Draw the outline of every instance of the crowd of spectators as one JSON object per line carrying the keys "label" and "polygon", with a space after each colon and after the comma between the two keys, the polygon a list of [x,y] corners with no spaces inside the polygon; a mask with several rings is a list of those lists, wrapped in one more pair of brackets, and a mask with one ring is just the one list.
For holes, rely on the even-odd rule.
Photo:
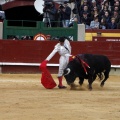
{"label": "crowd of spectators", "polygon": [[[85,28],[88,29],[94,28],[99,29],[120,29],[120,0],[69,0],[69,2],[67,1],[63,2],[65,3],[60,4],[58,8],[57,9],[52,1],[51,6],[49,3],[45,3],[45,4],[47,7],[48,8],[44,7],[44,22],[46,18],[45,14],[48,14],[47,17],[48,15],[47,20],[49,17],[49,20],[48,20],[51,25],[48,26],[53,27],[57,26],[64,27],[71,27],[74,22],[76,22],[79,24],[85,24]],[[58,21],[60,22],[55,22],[53,21]]]}

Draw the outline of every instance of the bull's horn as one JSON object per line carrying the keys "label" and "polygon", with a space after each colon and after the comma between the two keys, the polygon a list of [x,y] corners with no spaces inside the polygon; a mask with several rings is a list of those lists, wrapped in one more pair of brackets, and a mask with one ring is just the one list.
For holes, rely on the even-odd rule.
{"label": "bull's horn", "polygon": [[67,68],[66,71],[67,73],[63,75],[68,75],[70,72],[71,71],[70,68]]}

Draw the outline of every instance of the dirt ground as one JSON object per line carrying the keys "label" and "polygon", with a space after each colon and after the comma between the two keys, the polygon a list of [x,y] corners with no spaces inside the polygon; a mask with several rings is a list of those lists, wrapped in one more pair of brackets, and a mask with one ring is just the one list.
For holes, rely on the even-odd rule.
{"label": "dirt ground", "polygon": [[[90,92],[87,88],[87,80],[85,81],[83,86],[80,89],[79,87],[75,90],[70,90],[70,86],[67,86],[67,89],[59,89],[56,87],[53,89],[45,89],[40,83],[40,74],[0,74],[0,120],[120,120],[120,76],[110,76],[110,77],[103,88],[100,87],[100,83],[97,79],[93,84],[93,90],[91,91]],[[57,79],[57,75],[52,75],[57,83],[58,83]],[[65,80],[63,81],[64,85],[67,85]],[[77,79],[76,81],[76,85],[78,83]]]}

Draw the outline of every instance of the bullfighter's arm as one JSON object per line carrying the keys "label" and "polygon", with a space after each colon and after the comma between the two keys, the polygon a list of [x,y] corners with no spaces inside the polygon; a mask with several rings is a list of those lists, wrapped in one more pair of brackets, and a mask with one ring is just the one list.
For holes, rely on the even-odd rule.
{"label": "bullfighter's arm", "polygon": [[51,60],[51,59],[56,53],[57,51],[58,53],[58,48],[59,44],[57,44],[54,49],[49,55],[46,59],[47,61]]}

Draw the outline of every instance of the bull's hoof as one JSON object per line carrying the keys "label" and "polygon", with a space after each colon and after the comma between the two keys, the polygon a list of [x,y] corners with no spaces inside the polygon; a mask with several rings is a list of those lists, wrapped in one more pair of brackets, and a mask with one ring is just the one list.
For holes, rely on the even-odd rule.
{"label": "bull's hoof", "polygon": [[92,88],[92,87],[88,85],[88,88],[91,92]]}
{"label": "bull's hoof", "polygon": [[104,86],[104,82],[103,84],[102,82],[100,86],[103,87]]}
{"label": "bull's hoof", "polygon": [[92,87],[90,87],[89,90],[92,91]]}
{"label": "bull's hoof", "polygon": [[76,85],[75,84],[71,84],[70,86],[70,90],[75,90],[76,89]]}
{"label": "bull's hoof", "polygon": [[99,85],[102,87],[105,85],[103,84]]}
{"label": "bull's hoof", "polygon": [[70,87],[70,90],[76,90],[76,88],[72,87]]}

